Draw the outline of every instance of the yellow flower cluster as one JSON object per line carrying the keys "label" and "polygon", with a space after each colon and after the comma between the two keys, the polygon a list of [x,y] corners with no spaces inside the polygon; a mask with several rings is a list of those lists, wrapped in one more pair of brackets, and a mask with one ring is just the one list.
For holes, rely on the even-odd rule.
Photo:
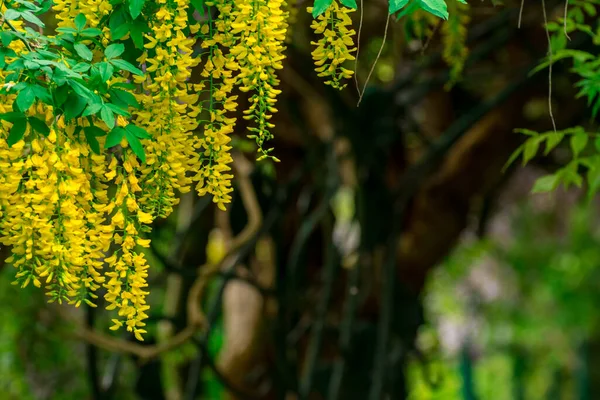
{"label": "yellow flower cluster", "polygon": [[[233,177],[230,172],[231,154],[230,137],[236,122],[236,118],[228,116],[237,109],[237,96],[231,94],[237,79],[238,64],[235,58],[229,50],[236,42],[236,37],[230,33],[229,27],[232,21],[234,4],[231,0],[220,0],[206,3],[209,8],[208,20],[200,29],[200,37],[206,58],[201,75],[203,79],[201,87],[207,87],[208,98],[202,101],[209,117],[204,121],[204,134],[200,141],[200,156],[202,165],[197,176],[198,181],[197,190],[200,196],[208,193],[213,196],[213,200],[221,210],[225,210],[225,205],[231,201],[231,181]],[[214,7],[218,12],[217,20],[213,20],[212,13]]]}
{"label": "yellow flower cluster", "polygon": [[251,133],[248,137],[256,140],[259,150],[262,154],[259,160],[269,157],[278,160],[268,154],[273,150],[263,148],[264,143],[274,137],[270,131],[275,125],[268,121],[277,110],[275,107],[276,97],[281,91],[275,88],[280,83],[275,71],[283,68],[282,63],[284,56],[288,12],[284,11],[285,6],[283,0],[238,0],[234,11],[235,20],[231,25],[231,33],[238,36],[238,41],[229,51],[235,56],[240,68],[239,79],[240,90],[252,93],[249,99],[250,105],[248,109],[244,111],[244,119],[252,121],[252,125],[247,128]]}
{"label": "yellow flower cluster", "polygon": [[146,52],[137,60],[147,65],[145,77],[134,77],[135,82],[142,85],[142,92],[136,95],[142,109],[133,113],[136,125],[144,127],[153,138],[143,142],[147,157],[145,166],[141,169],[142,193],[140,203],[143,210],[157,217],[167,217],[178,202],[175,191],[183,193],[190,191],[192,181],[192,172],[198,169],[198,158],[194,149],[196,140],[192,133],[199,126],[196,117],[200,111],[197,105],[198,95],[189,93],[187,82],[191,75],[191,69],[198,64],[199,60],[192,57],[192,46],[196,41],[185,34],[189,28],[187,12],[189,1],[183,0],[166,1],[158,0],[160,7],[150,25],[151,33],[147,35]]}
{"label": "yellow flower cluster", "polygon": [[[2,209],[1,227],[3,244],[12,246],[12,255],[6,260],[18,269],[17,282],[26,287],[30,282],[39,287],[42,281],[46,284],[51,301],[65,301],[78,306],[82,301],[90,304],[97,297],[94,293],[105,280],[100,271],[105,251],[109,248],[112,238],[112,227],[105,224],[105,213],[98,208],[105,207],[107,185],[95,180],[94,172],[103,169],[105,164],[103,156],[91,155],[88,144],[79,141],[74,135],[75,127],[66,127],[60,119],[53,126],[47,138],[34,137],[27,145],[22,139],[9,149],[5,140],[0,141],[0,165],[5,166],[0,182]],[[41,105],[31,113],[39,116],[50,115]],[[7,132],[4,126],[0,133],[6,139]]]}
{"label": "yellow flower cluster", "polygon": [[[325,84],[341,90],[347,85],[343,81],[352,77],[353,71],[343,67],[344,62],[356,59],[352,54],[355,50],[353,38],[355,31],[347,27],[353,24],[348,14],[356,10],[344,6],[340,6],[336,0],[333,0],[329,8],[312,22],[311,27],[317,35],[323,35],[317,42],[310,42],[317,47],[311,52],[317,68],[316,69],[319,77],[327,77]],[[308,7],[307,11],[312,12],[312,7]]]}
{"label": "yellow flower cluster", "polygon": [[58,26],[63,27],[69,26],[70,27],[74,26],[74,18],[81,13],[85,15],[90,26],[97,27],[101,19],[105,16],[109,15],[113,8],[111,2],[106,0],[82,0],[78,1],[68,0],[53,0],[53,10],[56,14],[56,18],[58,22]]}
{"label": "yellow flower cluster", "polygon": [[[148,266],[144,254],[135,251],[136,245],[144,248],[150,246],[150,241],[141,237],[139,233],[149,229],[147,225],[152,223],[153,219],[152,215],[143,211],[138,203],[138,195],[142,190],[136,175],[141,169],[137,157],[129,151],[124,151],[122,165],[118,165],[117,159],[113,157],[104,176],[113,180],[117,187],[116,196],[107,207],[107,211],[115,210],[111,217],[110,224],[114,230],[113,242],[121,247],[105,260],[110,271],[105,274],[109,279],[104,286],[107,290],[105,298],[108,304],[107,310],[119,309],[118,315],[122,319],[113,319],[112,331],[120,328],[123,324],[122,320],[126,321],[127,330],[133,332],[138,340],[143,340],[141,335],[145,333],[143,320],[147,318],[146,312],[149,308],[145,300],[147,294],[145,290]],[[122,143],[123,148],[127,149],[126,143]]]}
{"label": "yellow flower cluster", "polygon": [[[12,255],[6,260],[17,268],[16,283],[26,287],[30,282],[39,287],[44,283],[51,301],[66,302],[78,306],[83,302],[95,307],[96,291],[103,286],[107,291],[105,298],[109,304],[108,309],[118,308],[119,319],[114,319],[114,329],[126,323],[128,331],[135,333],[136,339],[143,340],[145,312],[149,308],[145,301],[147,266],[143,253],[135,251],[136,246],[149,247],[149,240],[142,238],[141,232],[148,231],[154,217],[139,206],[141,189],[138,177],[147,178],[137,160],[124,140],[119,155],[93,155],[81,132],[91,121],[81,118],[66,125],[62,116],[57,119],[51,107],[38,103],[27,114],[45,121],[51,128],[46,138],[29,129],[24,136],[30,140],[21,140],[12,146],[8,147],[8,133],[12,124],[2,121],[0,128],[0,164],[3,168],[0,174],[0,243],[12,247]],[[97,21],[110,9],[108,1],[89,1],[76,2],[57,1],[59,26],[70,26],[74,17],[83,11],[88,21]],[[14,100],[14,95],[0,97],[0,112],[9,111]],[[108,192],[110,183],[116,185],[116,195],[110,199]],[[99,121],[93,121],[99,128],[107,130],[106,125]],[[120,117],[118,125],[123,126],[127,123]],[[111,244],[117,245],[117,249],[111,249]],[[108,271],[103,274],[105,263]]]}
{"label": "yellow flower cluster", "polygon": [[[142,341],[149,306],[146,301],[148,266],[144,251],[151,243],[145,236],[156,218],[166,218],[178,203],[178,194],[190,191],[195,183],[199,195],[210,194],[220,210],[231,202],[231,136],[237,121],[238,96],[235,89],[248,93],[248,108],[242,112],[248,124],[249,138],[255,139],[262,159],[269,157],[277,161],[263,145],[274,136],[271,132],[280,82],[277,73],[282,67],[290,13],[295,15],[294,0],[210,0],[203,3],[209,10],[200,24],[194,19],[189,0],[159,0],[144,3],[144,10],[153,10],[138,21],[148,25],[136,67],[144,71],[143,77],[125,71],[135,71],[128,62],[105,55],[106,47],[114,42],[107,22],[125,5],[111,0],[54,0],[53,9],[59,28],[75,27],[75,19],[82,13],[86,18],[86,28],[100,28],[98,40],[78,32],[75,40],[85,45],[80,56],[94,64],[119,66],[105,84],[112,89],[116,83],[132,83],[136,89],[132,91],[140,107],[127,110],[128,119],[118,115],[115,131],[92,112],[88,117],[65,121],[64,110],[57,110],[37,99],[24,116],[14,112],[0,122],[0,244],[12,247],[12,255],[6,260],[16,268],[16,284],[45,286],[51,301],[96,306],[99,291],[103,291],[108,310],[117,310],[111,329],[125,328]],[[313,53],[321,76],[330,76],[328,83],[336,87],[353,73],[340,66],[344,61],[353,59],[353,42],[349,10],[335,3],[313,26],[323,37]],[[101,154],[94,153],[85,136],[99,129],[113,139],[118,131],[127,132],[119,145]],[[9,146],[9,135],[16,122],[10,116],[29,119],[22,139]],[[0,95],[0,113],[10,113],[16,96],[10,93]],[[45,122],[49,129],[45,135],[31,128],[32,117]],[[22,40],[13,40],[9,46],[19,55],[28,50]],[[149,134],[141,142],[131,141],[133,131],[140,133],[140,127]],[[192,84],[192,70],[201,64],[201,82]],[[35,84],[51,91],[56,87],[48,80],[41,80]],[[106,142],[106,135],[96,138],[101,148]],[[82,64],[84,71],[95,71],[95,67]],[[30,76],[16,79],[30,84]],[[97,96],[107,96],[103,90],[97,90]],[[22,22],[12,21],[22,31]],[[103,100],[102,107],[114,105]]]}

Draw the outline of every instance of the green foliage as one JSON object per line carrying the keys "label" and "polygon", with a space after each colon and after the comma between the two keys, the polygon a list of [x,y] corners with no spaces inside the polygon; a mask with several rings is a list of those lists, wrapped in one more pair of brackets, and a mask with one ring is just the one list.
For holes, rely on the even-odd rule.
{"label": "green foliage", "polygon": [[[551,22],[547,24],[547,28],[552,34],[551,40],[552,46],[552,63],[565,59],[571,59],[573,64],[571,71],[581,79],[574,85],[580,89],[578,97],[586,98],[595,118],[600,108],[600,61],[597,56],[597,52],[590,52],[579,50],[569,49],[569,35],[579,32],[589,37],[594,45],[600,46],[600,22],[597,17],[600,5],[600,0],[576,0],[570,1],[566,20],[562,18],[557,22]],[[547,67],[551,63],[549,58],[534,71]]]}
{"label": "green foliage", "polygon": [[[448,7],[445,0],[389,0],[388,5],[390,16],[402,10],[406,11],[399,14],[398,17],[403,15],[410,14],[418,9],[424,10],[440,18],[448,19]],[[325,12],[331,4],[333,0],[315,0],[312,13],[313,17],[315,18]],[[341,0],[341,3],[345,6],[351,8],[356,9],[357,5],[355,0]],[[466,4],[466,0],[455,0],[465,4]]]}
{"label": "green foliage", "polygon": [[[558,61],[569,59],[572,63],[571,71],[580,79],[574,84],[579,90],[576,97],[586,99],[593,118],[597,116],[600,106],[600,61],[596,53],[568,48],[570,35],[578,33],[588,37],[595,46],[600,46],[600,21],[597,17],[600,6],[600,0],[570,1],[567,13],[556,22],[549,22],[546,26],[551,35],[551,51],[547,59],[531,72],[535,73]],[[537,154],[540,147],[545,144],[544,154],[547,155],[562,142],[564,138],[569,137],[569,145],[572,157],[570,161],[554,173],[538,179],[533,188],[535,193],[552,191],[562,184],[566,187],[573,185],[580,187],[586,182],[590,200],[600,187],[600,140],[597,133],[578,126],[554,132],[539,133],[522,129],[516,131],[528,136],[527,140],[513,154],[507,164],[511,163],[521,156],[524,164],[528,162]],[[589,144],[593,138],[593,147]]]}
{"label": "green foliage", "polygon": [[508,162],[507,166],[522,157],[523,166],[533,159],[543,146],[545,156],[561,144],[567,137],[571,156],[570,161],[553,173],[539,178],[534,185],[532,191],[537,194],[554,190],[561,184],[566,188],[572,185],[580,187],[587,182],[588,198],[592,198],[597,192],[600,187],[600,136],[596,133],[588,132],[582,127],[577,126],[563,130],[540,133],[524,129],[516,131],[528,136],[524,143],[513,153]]}
{"label": "green foliage", "polygon": [[[26,113],[39,102],[53,107],[59,117],[63,116],[68,121],[86,117],[92,127],[98,119],[107,125],[109,137],[124,136],[135,153],[141,160],[145,160],[144,150],[139,140],[150,136],[139,126],[122,133],[116,127],[117,116],[130,117],[129,107],[140,108],[133,94],[122,89],[131,86],[123,83],[107,83],[114,77],[136,75],[143,76],[143,72],[128,61],[122,58],[125,48],[122,43],[112,43],[105,48],[99,38],[101,30],[87,26],[86,18],[82,13],[75,18],[75,27],[57,28],[57,35],[53,37],[43,35],[26,26],[24,34],[14,29],[3,30],[0,37],[0,68],[9,72],[1,89],[0,94],[18,94],[11,113],[0,114],[0,119],[13,123],[10,131],[9,144],[14,144],[27,134],[27,125],[31,126],[30,135],[48,135],[49,128],[42,118],[33,117],[27,118]],[[8,1],[4,18],[7,22],[21,18],[43,27],[41,21],[37,24],[35,15],[46,10],[27,1]],[[89,129],[85,129],[85,138],[93,151],[99,152],[98,137],[108,135],[103,129],[94,129],[92,135]],[[14,40],[20,40],[31,50],[26,53],[17,55],[9,46]],[[144,2],[133,1],[130,6],[137,12]],[[99,50],[105,57],[93,57]],[[120,143],[107,140],[111,147]],[[77,127],[80,131],[85,127]]]}
{"label": "green foliage", "polygon": [[18,286],[10,285],[14,278],[14,271],[7,267],[0,271],[0,314],[3,318],[0,329],[0,398],[10,400],[30,400],[44,398],[71,400],[86,398],[89,393],[88,383],[79,372],[85,368],[85,359],[82,353],[83,346],[74,347],[72,342],[63,340],[72,331],[58,319],[50,317],[48,305],[40,308],[44,295],[38,291],[28,290],[25,294]]}
{"label": "green foliage", "polygon": [[[477,334],[471,336],[469,342],[476,350],[477,356],[473,360],[475,393],[482,399],[512,400],[516,389],[521,390],[526,399],[539,400],[557,397],[552,394],[556,370],[565,371],[560,383],[569,393],[568,398],[575,398],[575,382],[578,377],[580,343],[597,337],[600,319],[595,311],[596,304],[600,301],[598,287],[600,280],[600,252],[598,248],[597,212],[590,206],[577,206],[565,217],[561,217],[554,208],[539,210],[527,205],[519,205],[511,215],[509,239],[501,242],[497,240],[465,242],[436,270],[427,283],[425,302],[427,318],[436,328],[450,321],[464,327],[477,320]],[[437,340],[443,333],[426,326],[419,333],[419,348],[426,353],[430,362],[428,368],[437,387],[430,386],[424,378],[425,368],[415,360],[410,363],[409,372],[411,387],[409,399],[413,400],[461,398],[462,379],[460,372],[458,355],[439,351]],[[500,296],[489,298],[481,296],[477,285],[473,285],[473,273],[481,268],[494,273],[479,275],[480,284],[495,282],[500,286]],[[518,369],[519,360],[525,361],[525,366]]]}

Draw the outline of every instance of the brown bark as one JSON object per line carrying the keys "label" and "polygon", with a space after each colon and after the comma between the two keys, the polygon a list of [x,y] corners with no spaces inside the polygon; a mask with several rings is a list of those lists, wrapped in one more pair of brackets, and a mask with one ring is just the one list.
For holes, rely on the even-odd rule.
{"label": "brown bark", "polygon": [[422,190],[415,197],[406,222],[406,227],[401,236],[397,257],[401,280],[418,293],[422,288],[427,274],[431,268],[441,261],[455,244],[460,234],[467,225],[467,217],[474,202],[483,195],[502,178],[502,169],[510,155],[518,146],[520,137],[511,130],[523,123],[522,110],[529,97],[522,93],[514,96],[502,106],[489,113],[470,129],[450,151],[436,173],[428,179]]}

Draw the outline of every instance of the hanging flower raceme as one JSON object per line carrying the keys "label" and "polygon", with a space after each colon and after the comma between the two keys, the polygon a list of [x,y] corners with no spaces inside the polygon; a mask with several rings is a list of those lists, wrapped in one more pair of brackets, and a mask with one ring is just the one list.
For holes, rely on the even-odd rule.
{"label": "hanging flower raceme", "polygon": [[[312,53],[318,76],[326,78],[325,84],[341,90],[347,85],[344,81],[351,78],[354,72],[353,71],[343,67],[344,62],[356,59],[352,53],[356,51],[354,44],[353,38],[355,30],[347,28],[353,24],[348,14],[356,10],[344,6],[340,6],[336,0],[333,0],[331,4],[325,12],[320,15],[312,22],[311,27],[317,35],[323,35],[317,42],[311,42],[311,44],[316,46]],[[310,7],[306,10],[311,13],[314,9]]]}
{"label": "hanging flower raceme", "polygon": [[259,160],[269,157],[278,160],[268,154],[274,149],[266,149],[262,146],[274,136],[270,131],[275,125],[268,121],[277,110],[275,106],[277,96],[281,91],[275,88],[279,83],[276,71],[283,68],[282,62],[285,57],[282,53],[285,49],[284,43],[286,36],[288,13],[284,11],[284,2],[280,0],[242,0],[237,2],[235,11],[236,19],[231,25],[231,32],[239,38],[235,46],[230,51],[235,57],[240,67],[239,82],[240,90],[251,93],[249,108],[244,111],[244,119],[252,121],[248,129],[251,133],[248,137],[255,139],[261,154]]}
{"label": "hanging flower raceme", "polygon": [[[233,177],[230,173],[231,154],[230,136],[235,126],[236,118],[228,115],[233,114],[237,107],[237,96],[231,94],[237,79],[238,64],[230,49],[236,42],[236,37],[230,32],[229,27],[233,19],[232,11],[234,4],[229,0],[219,0],[215,2],[207,2],[208,9],[208,21],[202,25],[199,35],[206,59],[201,75],[203,80],[201,86],[207,88],[208,98],[202,101],[206,117],[202,122],[204,126],[199,148],[202,166],[197,177],[198,183],[197,188],[199,195],[210,194],[220,209],[225,210],[225,205],[231,201],[231,181]],[[218,10],[218,18],[214,19],[212,13],[213,9]]]}
{"label": "hanging flower raceme", "polygon": [[137,60],[146,65],[146,77],[135,77],[136,83],[142,84],[142,92],[136,96],[141,106],[140,110],[133,113],[135,124],[144,127],[150,135],[150,140],[144,141],[146,157],[145,164],[141,170],[142,193],[139,206],[146,212],[158,217],[167,217],[178,202],[176,191],[183,193],[190,191],[193,175],[198,169],[198,157],[195,151],[196,140],[192,133],[199,126],[196,120],[198,95],[189,93],[187,82],[191,74],[191,69],[200,62],[192,56],[192,47],[196,40],[188,37],[189,29],[187,11],[189,1],[178,0],[158,3],[159,7],[150,24],[151,33],[146,36],[148,42],[145,46],[146,52]]}
{"label": "hanging flower raceme", "polygon": [[[40,101],[25,107],[26,114],[13,113],[12,127],[3,126],[4,146],[0,159],[6,170],[2,177],[3,193],[1,200],[2,216],[1,223],[3,244],[12,246],[12,256],[6,260],[18,269],[16,283],[26,287],[30,282],[39,287],[44,283],[51,301],[67,302],[78,305],[83,301],[91,305],[96,296],[93,292],[99,288],[104,279],[100,273],[103,254],[97,253],[98,246],[106,250],[112,234],[105,232],[103,215],[94,209],[94,191],[102,198],[103,187],[93,187],[89,146],[78,138],[74,124],[65,125],[63,116],[57,119],[51,106]],[[68,20],[71,12],[77,13],[77,7],[72,4],[65,3],[59,19],[59,26]],[[31,50],[21,40],[11,42],[11,46],[19,55]],[[21,92],[18,97],[6,96],[0,103],[14,109],[14,102],[18,103],[23,97]],[[11,136],[20,129],[21,138],[30,137],[29,142],[22,139],[13,144]],[[36,86],[39,99],[44,97],[43,88]],[[35,81],[31,79],[29,85],[35,85]],[[19,21],[15,21],[15,26],[20,27]]]}
{"label": "hanging flower raceme", "polygon": [[146,259],[143,253],[136,250],[136,246],[143,248],[149,247],[150,241],[142,237],[140,233],[149,231],[149,226],[153,220],[152,215],[143,211],[138,203],[139,194],[142,190],[136,177],[142,167],[124,139],[121,145],[123,150],[121,166],[114,157],[105,175],[109,179],[113,178],[117,188],[116,196],[110,206],[115,211],[111,218],[111,225],[115,228],[114,243],[121,246],[112,255],[105,260],[110,270],[106,275],[108,279],[104,286],[107,290],[105,298],[108,304],[107,310],[118,309],[118,318],[113,319],[112,330],[116,330],[125,324],[128,331],[133,332],[137,340],[143,340],[142,334],[146,333],[144,320],[149,316],[145,313],[149,308],[145,300],[148,293],[145,289],[147,285],[148,267]]}

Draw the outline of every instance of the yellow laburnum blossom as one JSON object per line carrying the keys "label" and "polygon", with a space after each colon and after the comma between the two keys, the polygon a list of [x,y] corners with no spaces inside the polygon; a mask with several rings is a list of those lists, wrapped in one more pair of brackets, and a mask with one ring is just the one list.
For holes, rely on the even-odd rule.
{"label": "yellow laburnum blossom", "polygon": [[249,100],[251,105],[244,112],[244,119],[251,121],[249,138],[255,139],[261,154],[259,160],[268,157],[271,149],[263,149],[264,143],[274,137],[270,131],[275,126],[269,121],[275,111],[276,96],[282,91],[275,88],[279,83],[276,71],[283,68],[282,62],[285,57],[283,54],[286,35],[288,14],[284,9],[284,0],[238,0],[233,12],[235,16],[235,21],[231,23],[231,33],[239,38],[235,46],[230,49],[231,54],[235,56],[240,68],[239,79],[240,91],[251,93]]}
{"label": "yellow laburnum blossom", "polygon": [[152,221],[152,216],[141,210],[138,204],[141,189],[136,182],[132,183],[130,178],[140,171],[141,166],[136,156],[128,149],[124,149],[123,156],[123,165],[112,164],[108,167],[115,170],[116,195],[112,201],[115,211],[111,217],[111,224],[115,230],[113,241],[121,247],[114,254],[105,260],[110,271],[106,273],[107,280],[104,286],[107,291],[104,297],[108,304],[107,309],[111,310],[118,309],[118,318],[113,319],[113,325],[110,329],[115,330],[124,325],[128,331],[133,333],[138,340],[143,340],[142,334],[146,333],[144,320],[149,316],[145,313],[151,308],[146,304],[148,267],[144,254],[136,250],[136,246],[149,247],[149,241],[142,238],[141,234]]}
{"label": "yellow laburnum blossom", "polygon": [[[317,35],[323,35],[317,42],[312,41],[311,44],[317,47],[312,51],[312,54],[319,77],[327,77],[325,84],[341,90],[347,85],[343,81],[351,78],[354,72],[343,67],[344,62],[356,59],[352,53],[356,51],[354,45],[353,36],[355,36],[355,30],[347,28],[353,24],[348,14],[356,10],[344,6],[340,6],[336,0],[334,0],[326,11],[320,15],[312,22],[311,27]],[[308,7],[307,11],[312,13],[312,7]]]}
{"label": "yellow laburnum blossom", "polygon": [[[129,149],[123,149],[121,167],[115,157],[93,154],[87,142],[77,130],[89,126],[88,119],[77,119],[66,123],[63,116],[56,118],[51,107],[38,102],[28,111],[29,115],[44,120],[51,128],[47,138],[27,129],[24,139],[9,147],[6,142],[11,124],[5,121],[0,123],[0,183],[0,243],[12,247],[12,255],[6,260],[17,269],[16,283],[26,287],[30,282],[39,287],[45,284],[51,301],[68,302],[77,306],[84,302],[94,307],[95,293],[102,285],[108,289],[109,308],[119,308],[118,313],[131,332],[141,341],[148,307],[145,302],[147,267],[144,257],[135,251],[135,247],[148,247],[149,243],[139,232],[148,231],[143,225],[152,223],[153,216],[140,210],[136,202],[141,188],[138,182],[140,167]],[[109,2],[101,0],[67,1],[58,0],[54,3],[59,26],[72,26],[74,17],[82,13],[86,16],[88,26],[96,26],[102,17],[108,15],[112,8]],[[0,96],[0,111],[7,112],[11,107],[15,95]],[[108,195],[109,185],[113,179],[118,190],[113,200]],[[105,260],[112,243],[120,245],[112,256]],[[102,274],[106,260],[109,269],[106,274]],[[105,27],[103,43],[109,33]],[[125,122],[119,118],[119,126]],[[22,46],[16,51],[25,51]],[[120,295],[114,296],[116,289]]]}
{"label": "yellow laburnum blossom", "polygon": [[237,81],[239,66],[237,60],[230,50],[237,42],[238,38],[230,32],[230,26],[234,17],[233,11],[234,3],[229,0],[219,0],[215,2],[206,2],[207,7],[215,7],[218,11],[218,16],[216,20],[212,18],[210,10],[208,21],[200,27],[199,33],[206,58],[201,75],[203,79],[203,86],[207,87],[208,98],[201,101],[206,113],[206,119],[202,121],[204,125],[203,133],[198,146],[200,154],[201,168],[195,178],[198,182],[196,189],[200,195],[210,194],[219,208],[225,211],[225,205],[231,201],[231,180],[233,176],[229,173],[232,160],[230,153],[230,137],[236,122],[236,118],[227,116],[237,109],[237,96],[230,95]]}
{"label": "yellow laburnum blossom", "polygon": [[159,8],[150,24],[151,33],[147,35],[146,53],[138,60],[146,63],[146,76],[142,79],[136,78],[143,88],[142,93],[135,95],[142,106],[140,110],[133,113],[134,122],[147,130],[153,139],[143,141],[146,155],[146,164],[141,167],[139,183],[143,190],[138,203],[143,211],[157,217],[167,217],[179,201],[176,191],[184,193],[189,191],[199,163],[195,148],[197,141],[192,133],[198,126],[197,120],[187,114],[193,110],[198,100],[198,96],[189,92],[187,82],[191,74],[191,70],[200,61],[192,56],[192,50],[195,40],[187,37],[185,33],[188,29],[187,11],[190,1],[180,0],[165,2],[158,2]]}

